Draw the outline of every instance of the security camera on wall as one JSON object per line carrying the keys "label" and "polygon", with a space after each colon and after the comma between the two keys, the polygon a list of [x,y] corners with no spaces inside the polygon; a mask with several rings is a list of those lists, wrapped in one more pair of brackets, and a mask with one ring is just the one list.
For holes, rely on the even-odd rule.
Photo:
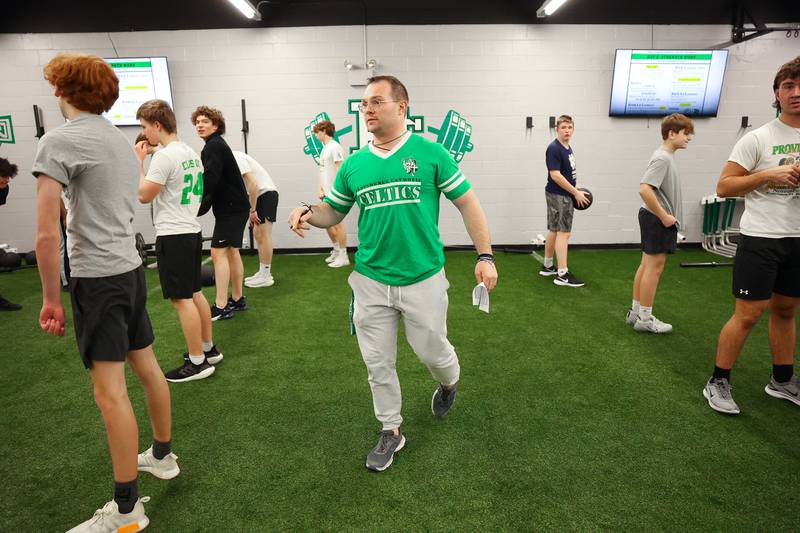
{"label": "security camera on wall", "polygon": [[138,126],[139,122],[136,118],[136,112],[143,102],[153,99],[165,100],[174,109],[169,71],[166,57],[136,57],[134,58],[106,58],[119,79],[119,98],[111,109],[103,115],[116,126]]}

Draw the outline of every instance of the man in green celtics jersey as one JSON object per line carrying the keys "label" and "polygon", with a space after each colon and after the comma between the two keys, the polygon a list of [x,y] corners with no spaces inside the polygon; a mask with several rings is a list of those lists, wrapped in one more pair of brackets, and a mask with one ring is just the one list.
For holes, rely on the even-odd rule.
{"label": "man in green celtics jersey", "polygon": [[457,207],[479,255],[475,270],[476,279],[492,291],[498,278],[494,263],[487,221],[476,194],[444,147],[406,130],[408,94],[404,85],[394,76],[378,76],[370,79],[360,106],[373,141],[343,163],[330,192],[319,205],[294,209],[289,218],[290,228],[302,237],[310,225],[325,228],[340,223],[356,202],[360,207],[358,230],[360,242],[355,259],[355,269],[348,279],[354,294],[353,321],[372,392],[375,416],[383,424],[380,439],[367,458],[366,467],[375,471],[383,471],[392,464],[394,454],[406,444],[401,431],[401,392],[396,367],[397,329],[402,316],[409,343],[438,384],[432,398],[432,413],[440,417],[446,415],[454,401],[460,373],[458,358],[447,338],[446,320],[449,284],[445,276],[443,247],[438,230],[439,200],[441,192]]}

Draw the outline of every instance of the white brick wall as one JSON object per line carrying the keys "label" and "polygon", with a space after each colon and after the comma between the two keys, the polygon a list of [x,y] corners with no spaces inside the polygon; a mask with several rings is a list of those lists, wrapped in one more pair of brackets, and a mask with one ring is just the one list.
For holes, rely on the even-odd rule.
{"label": "white brick wall", "polygon": [[[438,127],[448,110],[455,109],[473,123],[475,148],[461,163],[483,202],[496,244],[525,244],[545,229],[543,150],[553,137],[547,126],[547,117],[567,113],[576,118],[576,134],[573,142],[582,181],[595,192],[596,205],[576,217],[573,243],[628,243],[637,241],[638,180],[651,152],[660,142],[658,119],[616,119],[607,116],[614,49],[619,48],[708,48],[730,38],[729,26],[499,25],[456,25],[448,26],[375,26],[367,28],[367,56],[379,60],[378,73],[396,73],[410,88],[412,113],[425,115],[426,126]],[[12,114],[17,144],[0,146],[0,155],[20,165],[21,173],[12,183],[10,202],[0,210],[0,240],[24,250],[33,248],[35,229],[35,182],[29,173],[36,147],[31,105],[43,108],[45,125],[49,130],[62,122],[51,88],[42,78],[42,66],[59,50],[77,50],[112,57],[115,47],[121,56],[164,55],[169,57],[176,109],[183,139],[200,151],[203,143],[195,137],[187,117],[201,103],[221,108],[227,117],[229,144],[242,150],[240,99],[246,98],[250,125],[249,150],[270,171],[282,195],[274,237],[277,248],[326,246],[327,239],[322,231],[313,231],[304,241],[293,236],[284,223],[290,209],[301,201],[314,199],[316,165],[303,153],[303,129],[317,112],[327,111],[340,128],[352,124],[345,100],[360,97],[362,89],[349,86],[343,60],[363,63],[363,26],[336,27],[136,32],[64,34],[0,34],[0,70],[3,74],[0,115]],[[755,126],[771,119],[771,80],[778,66],[798,54],[800,41],[777,33],[731,47],[719,118],[698,120],[693,146],[677,155],[683,183],[689,240],[698,240],[702,213],[697,200],[712,192],[728,153],[739,136],[740,115],[748,115]],[[441,233],[446,245],[469,243],[456,209],[446,205],[441,212]],[[148,207],[139,209],[134,226],[150,240],[153,234]],[[354,244],[356,211],[347,218]],[[534,130],[525,130],[525,116],[534,116]],[[214,221],[205,216],[204,231],[209,234]],[[345,147],[355,143],[354,133],[343,138]],[[137,128],[123,129],[132,140]]]}

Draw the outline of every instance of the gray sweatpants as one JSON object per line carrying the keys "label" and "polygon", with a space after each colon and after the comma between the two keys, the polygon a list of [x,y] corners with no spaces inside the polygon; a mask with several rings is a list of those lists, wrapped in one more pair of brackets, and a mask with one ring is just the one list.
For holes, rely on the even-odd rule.
{"label": "gray sweatpants", "polygon": [[353,320],[361,353],[368,370],[368,379],[372,393],[375,416],[382,424],[384,430],[397,428],[402,424],[401,407],[402,403],[400,384],[396,369],[397,336],[401,315],[404,322],[407,340],[418,357],[426,366],[435,380],[446,385],[453,385],[459,380],[460,370],[458,359],[454,349],[447,339],[448,282],[443,268],[439,273],[418,283],[402,287],[385,285],[353,271],[348,280],[354,294],[354,311]]}

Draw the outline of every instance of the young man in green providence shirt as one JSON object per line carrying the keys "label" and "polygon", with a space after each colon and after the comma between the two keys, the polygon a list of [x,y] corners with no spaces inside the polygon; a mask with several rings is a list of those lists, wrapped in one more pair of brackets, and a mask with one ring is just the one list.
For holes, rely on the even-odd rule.
{"label": "young man in green providence shirt", "polygon": [[442,192],[457,207],[479,255],[475,270],[476,279],[492,291],[497,280],[487,221],[476,195],[450,155],[439,145],[409,132],[406,128],[408,93],[403,84],[393,76],[377,76],[369,80],[361,105],[368,131],[373,134],[373,142],[346,160],[338,172],[333,188],[323,202],[308,209],[303,207],[294,210],[289,217],[290,227],[302,237],[309,224],[323,229],[341,222],[354,204],[358,203],[360,210],[358,226],[359,244],[354,271],[349,279],[354,295],[353,321],[372,392],[375,415],[382,424],[381,438],[367,457],[366,468],[381,472],[392,464],[394,453],[404,446],[405,438],[401,431],[401,392],[395,366],[398,328],[402,316],[408,342],[439,384],[433,394],[432,409],[434,416],[444,416],[453,404],[460,373],[458,358],[447,338],[448,281],[445,277],[443,247],[438,231],[439,199]]}

